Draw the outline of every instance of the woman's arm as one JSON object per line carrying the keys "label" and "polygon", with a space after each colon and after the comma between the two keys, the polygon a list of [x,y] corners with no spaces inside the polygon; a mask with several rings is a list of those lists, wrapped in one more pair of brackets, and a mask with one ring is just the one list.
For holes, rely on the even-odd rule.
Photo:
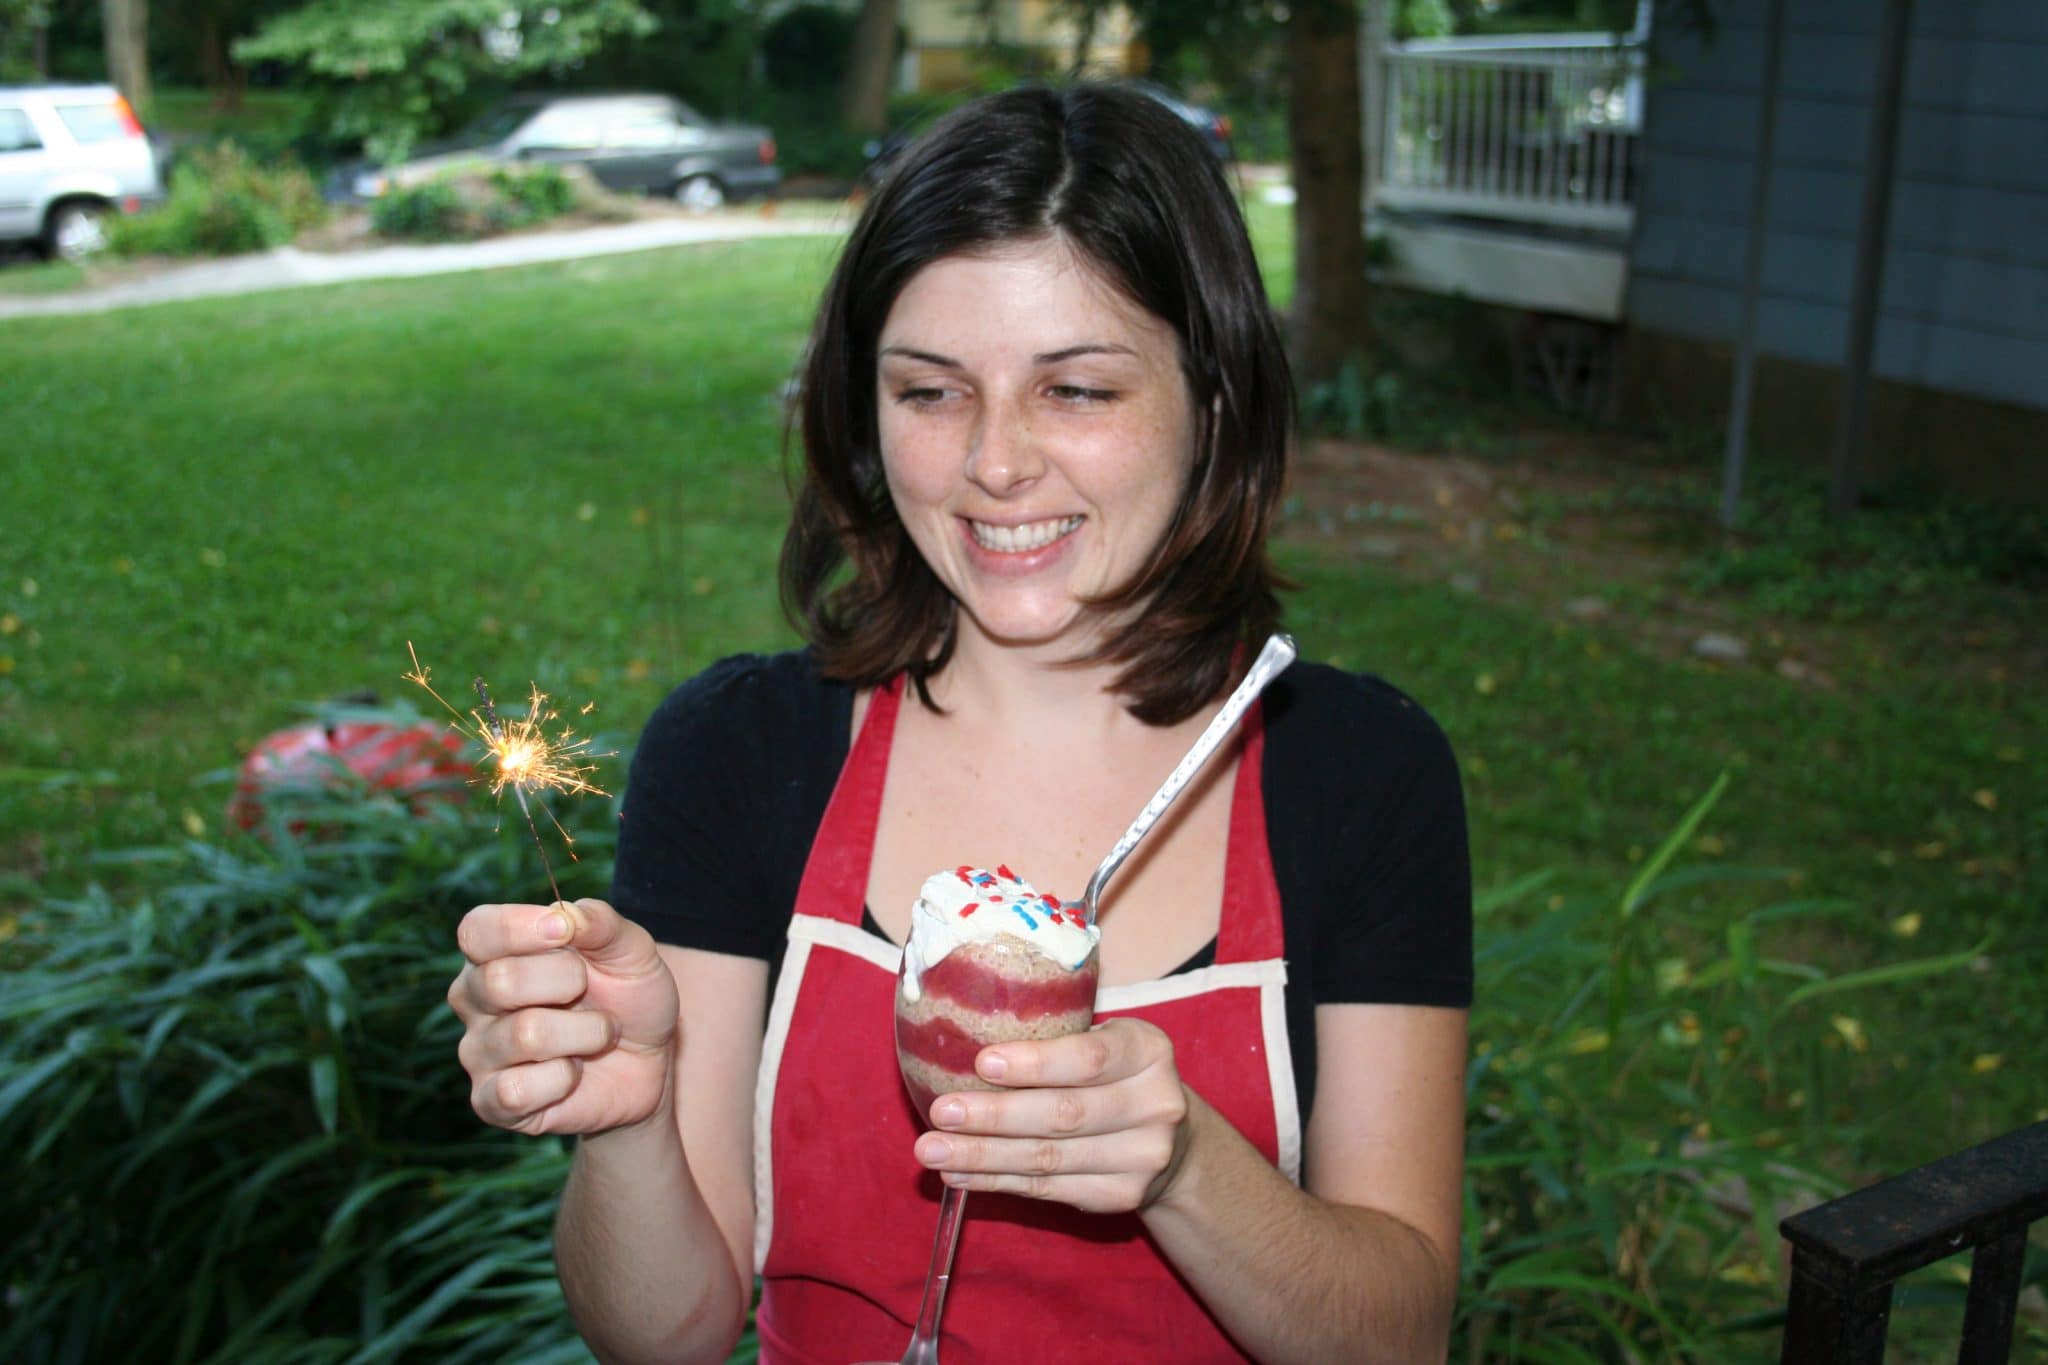
{"label": "woman's arm", "polygon": [[670,1095],[650,1119],[581,1139],[556,1224],[556,1258],[571,1313],[592,1351],[606,1363],[725,1361],[742,1328],[751,1296],[753,1217],[751,1135],[755,1075],[762,1043],[767,970],[759,960],[663,946],[659,951],[677,984],[681,1004]]}
{"label": "woman's arm", "polygon": [[1261,1361],[1442,1361],[1455,1301],[1461,1197],[1466,1016],[1463,1010],[1377,1005],[1330,1005],[1317,1009],[1318,1091],[1305,1146],[1305,1189],[1296,1188],[1177,1076],[1170,1040],[1150,1024],[1118,1019],[1071,1038],[986,1048],[977,1061],[982,1074],[1016,1091],[942,1096],[933,1112],[943,1131],[919,1138],[918,1154],[953,1183],[1056,1200],[1099,1211],[1137,1208],[1159,1246],[1239,1344]]}
{"label": "woman's arm", "polygon": [[1305,1145],[1305,1188],[1297,1189],[1198,1097],[1192,1102],[1185,1156],[1164,1192],[1142,1215],[1160,1246],[1240,1344],[1260,1360],[1441,1361],[1445,1356],[1456,1297],[1463,1161],[1463,1111],[1466,1017],[1462,1010],[1376,1005],[1324,1005],[1317,1009],[1318,1089]]}

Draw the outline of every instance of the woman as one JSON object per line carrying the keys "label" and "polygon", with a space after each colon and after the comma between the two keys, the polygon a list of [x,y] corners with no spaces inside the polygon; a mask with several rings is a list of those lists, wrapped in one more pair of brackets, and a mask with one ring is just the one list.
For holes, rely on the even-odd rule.
{"label": "woman", "polygon": [[802,654],[728,660],[677,690],[649,722],[628,781],[612,906],[480,906],[460,926],[467,966],[450,990],[480,1116],[519,1131],[581,1134],[558,1225],[559,1272],[580,1329],[605,1360],[722,1360],[741,1328],[757,1271],[764,1360],[836,1362],[897,1357],[917,1308],[941,1179],[974,1189],[943,1338],[947,1360],[1415,1360],[1443,1358],[1456,1283],[1470,918],[1462,807],[1449,747],[1423,712],[1384,683],[1306,664],[1290,670],[1122,873],[1101,906],[1099,1023],[1075,1037],[987,1048],[976,1065],[998,1091],[940,1097],[919,1117],[897,1080],[889,1029],[893,972],[920,881],[935,868],[1006,861],[1043,888],[1074,892],[1214,712],[1278,613],[1265,546],[1290,440],[1291,386],[1242,223],[1218,168],[1189,129],[1142,95],[1084,87],[1003,93],[960,110],[915,146],[863,214],[823,299],[804,368],[800,424],[807,466],[783,560],[784,593],[811,644]]}

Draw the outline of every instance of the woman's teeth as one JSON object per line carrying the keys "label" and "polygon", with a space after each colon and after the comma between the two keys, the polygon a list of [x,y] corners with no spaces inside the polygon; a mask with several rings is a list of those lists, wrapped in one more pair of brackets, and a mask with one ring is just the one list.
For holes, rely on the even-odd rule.
{"label": "woman's teeth", "polygon": [[1077,516],[1031,523],[1018,526],[997,526],[975,521],[969,521],[971,532],[978,545],[987,550],[1005,553],[1020,553],[1042,548],[1069,534],[1081,524],[1083,517]]}

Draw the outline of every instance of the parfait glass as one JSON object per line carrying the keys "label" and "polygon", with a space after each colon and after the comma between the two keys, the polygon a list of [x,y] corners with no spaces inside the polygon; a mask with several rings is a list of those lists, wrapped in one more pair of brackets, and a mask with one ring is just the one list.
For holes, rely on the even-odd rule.
{"label": "parfait glass", "polygon": [[[1093,947],[1079,966],[1070,969],[1022,938],[999,933],[990,938],[960,944],[911,978],[912,950],[905,953],[905,971],[899,973],[895,1009],[895,1033],[899,1067],[920,1119],[929,1124],[930,1107],[938,1095],[959,1091],[1000,1089],[977,1076],[974,1059],[983,1047],[1001,1042],[1050,1039],[1086,1030],[1093,1021],[1099,955]],[[900,1365],[937,1365],[939,1332],[967,1191],[948,1184],[943,1190],[933,1252],[914,1333]]]}

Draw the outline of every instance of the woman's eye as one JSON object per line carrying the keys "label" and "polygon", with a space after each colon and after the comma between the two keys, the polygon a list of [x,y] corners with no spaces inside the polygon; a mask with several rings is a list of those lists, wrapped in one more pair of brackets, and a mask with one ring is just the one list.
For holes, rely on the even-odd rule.
{"label": "woman's eye", "polygon": [[941,388],[912,386],[899,389],[895,400],[900,404],[916,407],[929,407],[943,401],[947,392]]}
{"label": "woman's eye", "polygon": [[1076,385],[1055,385],[1048,392],[1059,401],[1076,404],[1093,404],[1109,402],[1117,396],[1114,390],[1095,388]]}

